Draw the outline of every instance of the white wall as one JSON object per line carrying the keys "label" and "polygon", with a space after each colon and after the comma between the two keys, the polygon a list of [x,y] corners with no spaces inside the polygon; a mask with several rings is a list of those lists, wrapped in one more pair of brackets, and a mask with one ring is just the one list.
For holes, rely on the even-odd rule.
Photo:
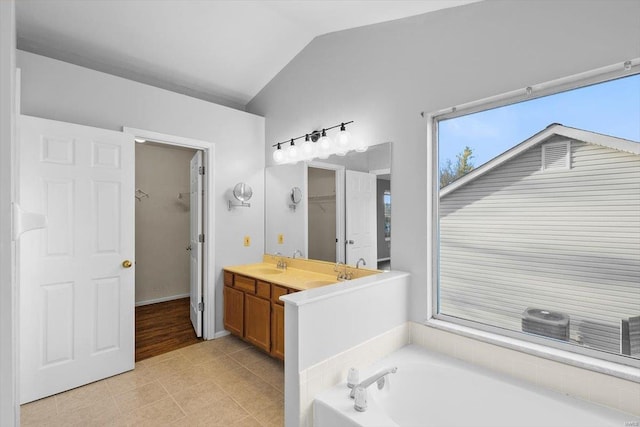
{"label": "white wall", "polygon": [[[17,57],[18,65],[22,70],[22,114],[115,130],[120,130],[124,126],[212,142],[215,146],[215,185],[212,196],[215,201],[215,229],[216,331],[222,331],[222,266],[261,261],[264,245],[264,118],[189,97],[26,52],[18,51]],[[227,201],[235,184],[242,180],[254,188],[251,208],[227,210]],[[244,235],[251,236],[251,247],[243,247]]]}
{"label": "white wall", "polygon": [[15,123],[15,49],[16,43],[15,4],[13,0],[0,1],[0,426],[19,425],[19,408],[17,402],[17,374],[18,370],[17,347],[17,291],[13,280],[14,248],[11,238],[11,204],[13,188],[13,169],[12,164]]}
{"label": "white wall", "polygon": [[[135,257],[136,261],[135,276],[135,304],[159,302],[178,297],[183,297],[190,293],[190,252],[186,251],[190,238],[190,208],[189,204],[190,178],[190,162],[196,150],[173,146],[146,143],[136,145],[136,188],[148,193],[149,197],[142,198],[135,203]],[[182,199],[178,199],[178,193],[185,193]]]}
{"label": "white wall", "polygon": [[[374,143],[393,141],[392,178],[393,209],[393,242],[391,252],[394,268],[412,272],[411,319],[423,322],[427,315],[427,212],[427,125],[420,112],[430,112],[604,66],[640,56],[639,1],[600,1],[580,2],[559,0],[551,2],[522,0],[518,1],[485,1],[400,20],[333,33],[316,38],[285,67],[248,105],[248,111],[268,117],[266,125],[266,141],[279,141],[312,129],[348,120],[356,121],[348,127],[353,136]],[[271,160],[271,147],[265,144],[266,159]]]}
{"label": "white wall", "polygon": [[[330,368],[334,370],[319,381],[313,375],[307,378],[306,373],[308,369],[337,355],[404,325],[407,321],[409,284],[410,278],[408,274],[394,271],[340,283],[282,297],[285,302],[285,426],[290,427],[308,425],[310,407],[316,393],[338,382],[344,373],[345,366],[359,366],[372,360],[350,357]],[[323,373],[325,366],[316,366],[315,371]],[[370,352],[371,357],[380,357],[385,354]]]}

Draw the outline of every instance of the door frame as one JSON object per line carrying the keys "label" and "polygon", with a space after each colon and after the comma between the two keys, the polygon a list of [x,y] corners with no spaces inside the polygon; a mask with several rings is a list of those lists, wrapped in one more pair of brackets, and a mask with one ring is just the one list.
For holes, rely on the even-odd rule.
{"label": "door frame", "polygon": [[[305,163],[304,174],[304,192],[308,195],[308,167],[331,170],[335,171],[336,199],[336,238],[339,240],[336,243],[336,262],[345,262],[346,258],[346,233],[345,224],[346,220],[345,213],[345,172],[346,168],[345,166],[324,162],[314,161]],[[309,228],[308,215],[308,203],[304,205],[306,209],[305,216],[305,225],[304,229],[305,243],[305,252],[308,256],[309,252],[308,246],[309,240],[308,226]]]}
{"label": "door frame", "polygon": [[203,232],[205,236],[202,255],[203,263],[203,270],[202,274],[204,310],[203,315],[203,339],[208,340],[216,338],[215,333],[215,226],[215,200],[212,196],[215,182],[214,172],[215,154],[215,143],[208,141],[200,140],[130,127],[123,127],[122,132],[131,134],[137,138],[142,138],[157,143],[194,149],[203,151],[203,163],[205,167],[203,207]]}

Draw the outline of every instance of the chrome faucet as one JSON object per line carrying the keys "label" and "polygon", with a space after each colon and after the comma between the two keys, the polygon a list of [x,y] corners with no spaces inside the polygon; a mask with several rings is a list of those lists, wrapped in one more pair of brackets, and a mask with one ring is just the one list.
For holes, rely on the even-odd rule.
{"label": "chrome faucet", "polygon": [[298,249],[296,249],[293,254],[292,258],[294,258],[295,259],[297,254],[298,254],[302,257],[303,256],[302,252]]}
{"label": "chrome faucet", "polygon": [[[353,276],[353,274],[352,273],[348,271],[347,266],[346,264],[341,262],[337,262],[334,268],[334,272],[338,272],[337,279],[338,280],[340,281],[345,280],[351,280]],[[341,265],[343,268],[341,272],[340,270]]]}
{"label": "chrome faucet", "polygon": [[363,258],[359,258],[359,259],[356,264],[356,268],[358,269],[360,265],[361,261],[362,263],[362,265],[366,266],[366,262]]}
{"label": "chrome faucet", "polygon": [[[372,375],[368,378],[352,388],[349,397],[355,400],[357,389],[366,390],[371,384],[376,383],[378,384],[378,390],[383,390],[385,383],[385,377],[390,374],[394,374],[398,371],[398,367],[394,366],[393,368],[389,368]],[[366,406],[358,408],[358,402],[356,402],[356,410],[360,411],[364,411],[366,408]]]}

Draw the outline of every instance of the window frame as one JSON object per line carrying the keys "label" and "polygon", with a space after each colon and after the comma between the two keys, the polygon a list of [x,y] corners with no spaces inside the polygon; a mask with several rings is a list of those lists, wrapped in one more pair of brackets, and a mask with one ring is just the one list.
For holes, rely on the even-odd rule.
{"label": "window frame", "polygon": [[557,361],[634,381],[640,382],[640,360],[628,357],[541,337],[526,334],[439,313],[439,190],[438,125],[440,121],[567,91],[624,77],[640,74],[640,57],[621,64],[619,63],[555,80],[437,111],[424,115],[427,120],[427,163],[429,168],[427,193],[428,248],[427,269],[430,273],[427,279],[427,288],[428,296],[426,325],[475,339]]}

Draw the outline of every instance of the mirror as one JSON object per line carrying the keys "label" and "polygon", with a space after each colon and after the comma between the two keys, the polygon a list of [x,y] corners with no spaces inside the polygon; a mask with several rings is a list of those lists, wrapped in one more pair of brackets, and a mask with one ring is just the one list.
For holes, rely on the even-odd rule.
{"label": "mirror", "polygon": [[291,191],[290,196],[292,204],[291,208],[295,209],[296,205],[297,205],[301,202],[302,198],[302,192],[300,188],[298,187],[293,187]]}
{"label": "mirror", "polygon": [[251,199],[252,195],[252,188],[248,185],[244,183],[237,183],[233,190],[233,194],[235,198],[239,201],[244,203]]}
{"label": "mirror", "polygon": [[265,170],[265,252],[271,254],[279,253],[291,257],[297,249],[308,255],[308,258],[333,262],[344,262],[354,266],[361,260],[359,265],[368,268],[386,270],[390,269],[391,221],[391,142],[368,147],[366,152],[351,152],[344,156],[333,155],[326,159],[312,162],[269,166]]}

